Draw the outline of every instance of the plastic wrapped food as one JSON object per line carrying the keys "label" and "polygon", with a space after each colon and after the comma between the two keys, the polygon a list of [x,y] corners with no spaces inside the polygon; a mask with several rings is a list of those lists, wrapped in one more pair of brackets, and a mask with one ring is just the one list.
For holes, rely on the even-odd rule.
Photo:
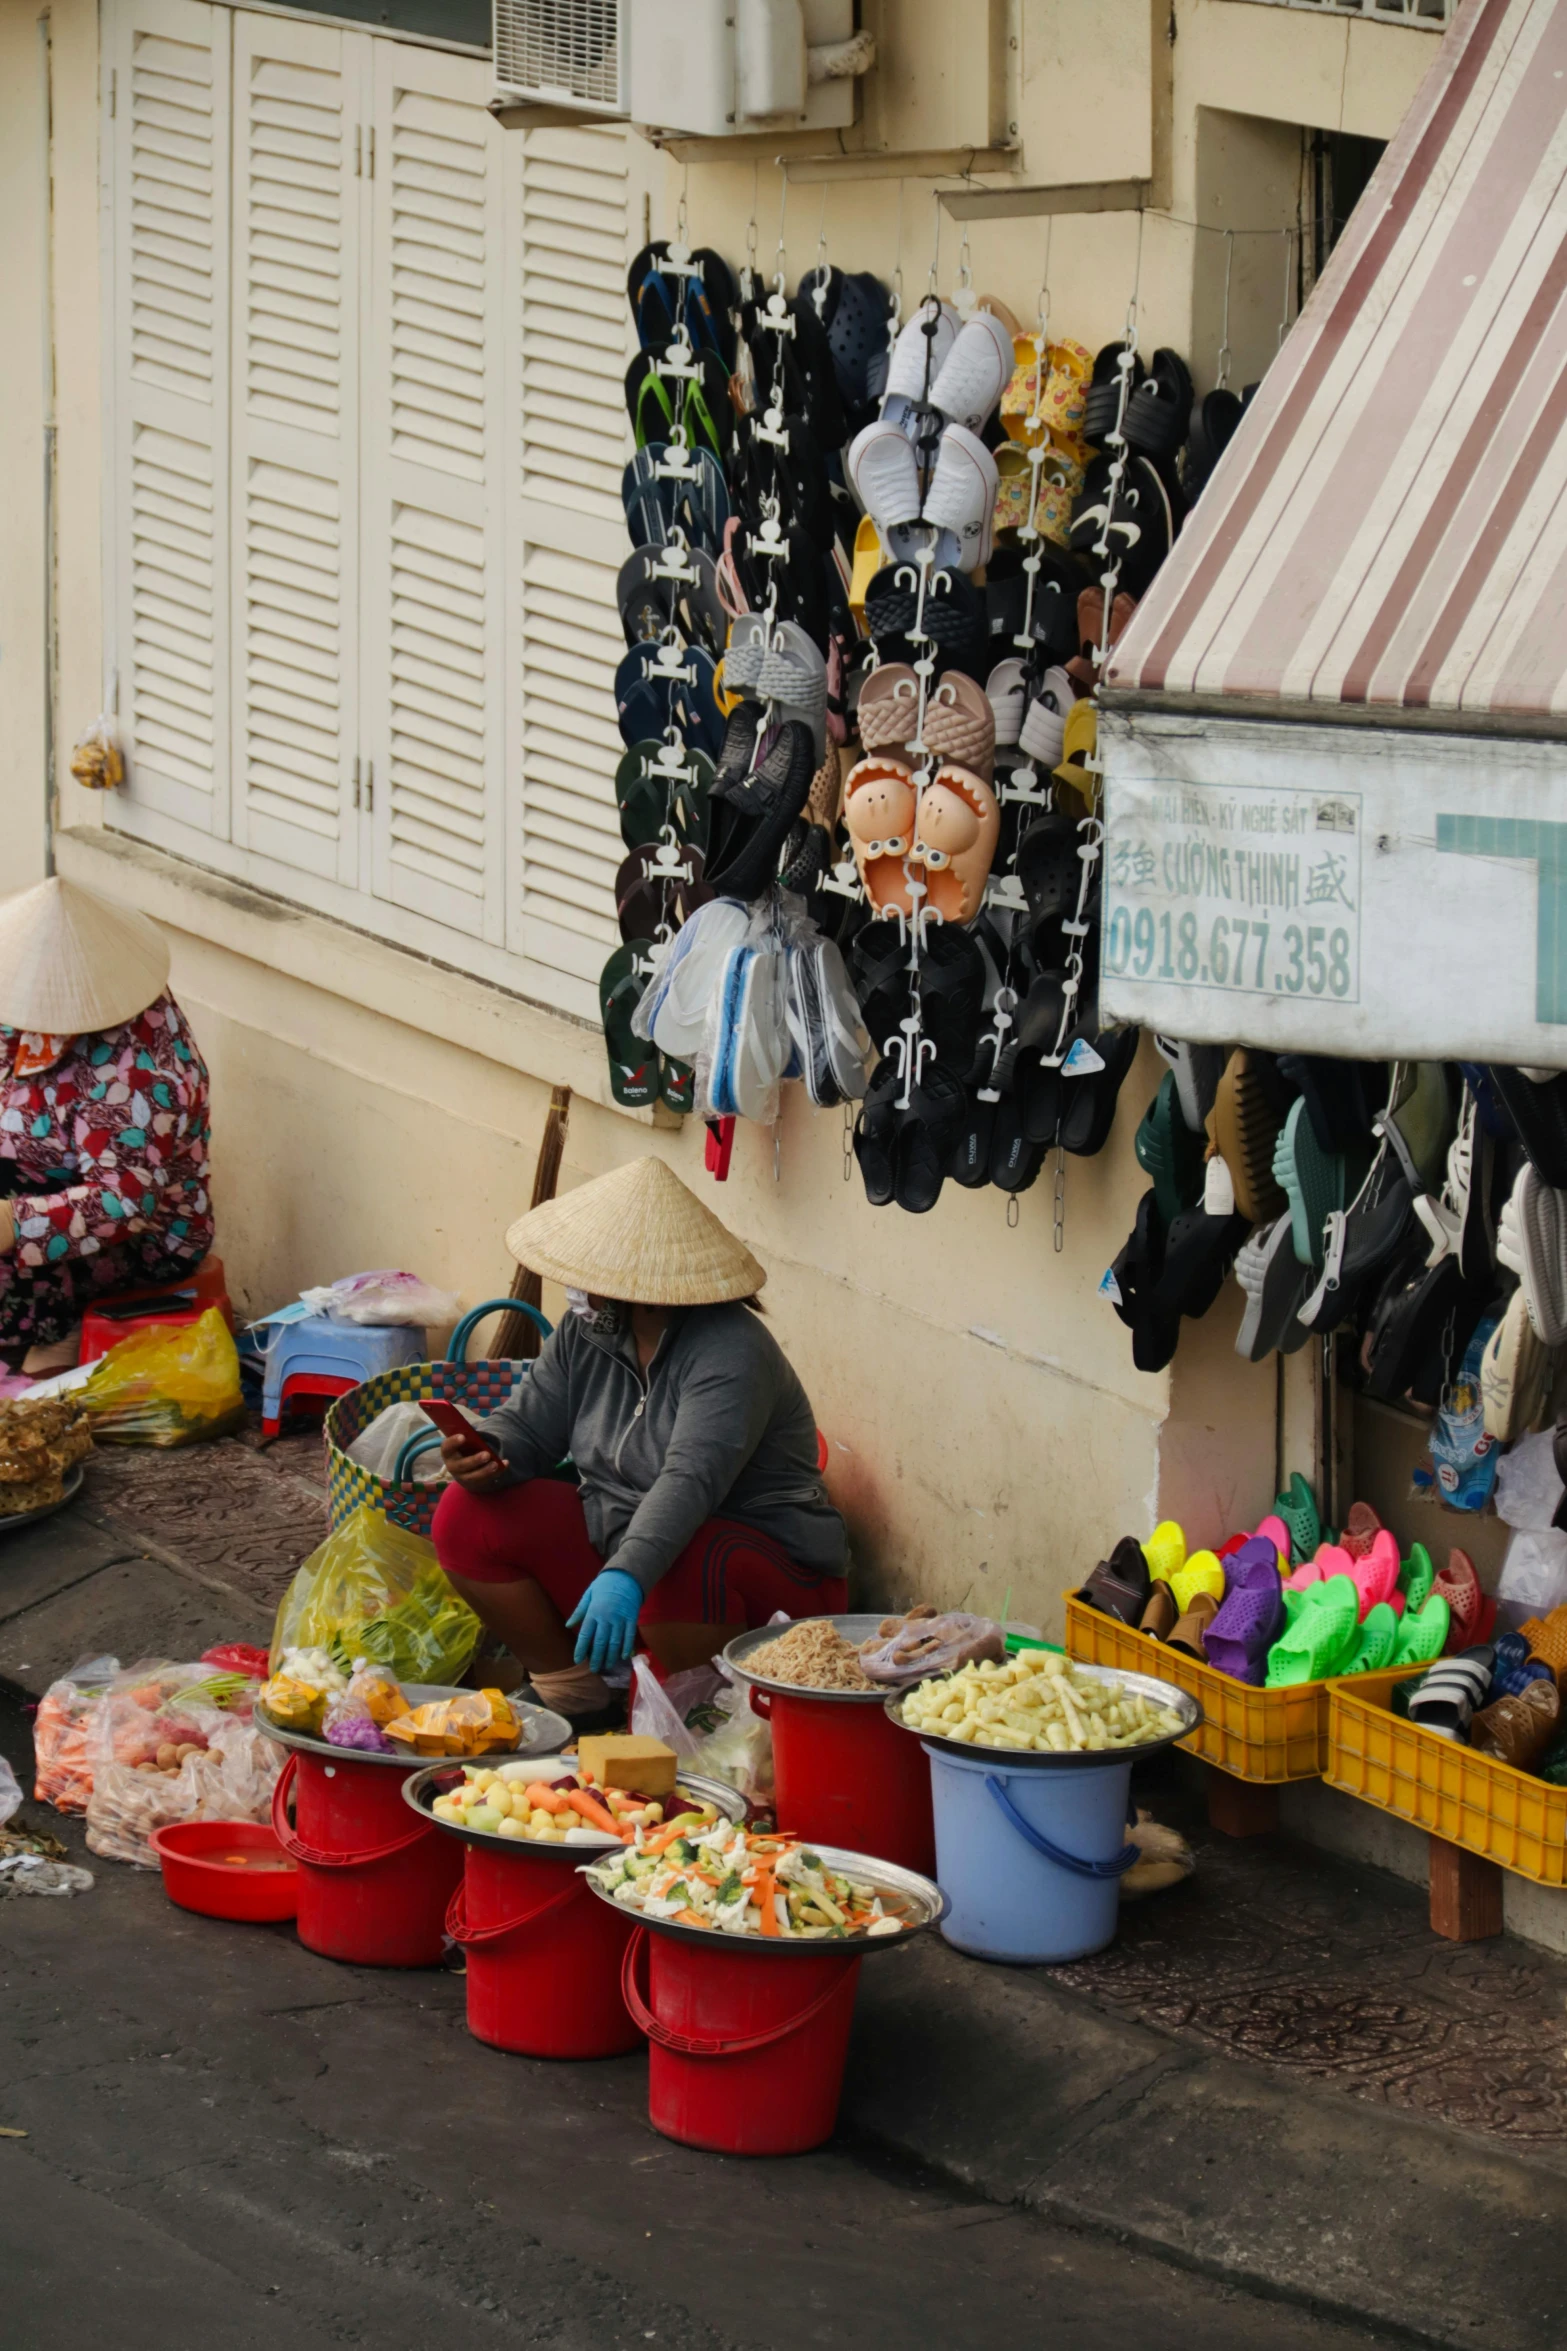
{"label": "plastic wrapped food", "polygon": [[122,1671],[118,1659],[110,1655],[80,1660],[69,1673],[49,1686],[40,1702],[34,1725],[35,1775],[33,1797],[63,1812],[84,1813],[93,1787],[91,1746],[93,1715]]}
{"label": "plastic wrapped food", "polygon": [[362,1751],[389,1753],[396,1752],[395,1744],[368,1715],[342,1717],[325,1725],[323,1736],[326,1742],[334,1746]]}
{"label": "plastic wrapped food", "polygon": [[152,1324],[118,1342],[102,1357],[77,1395],[96,1441],[171,1446],[219,1435],[243,1420],[244,1408],[235,1342],[219,1309],[209,1308],[191,1325]]}
{"label": "plastic wrapped food", "polygon": [[153,1761],[102,1760],[96,1765],[93,1792],[87,1807],[87,1844],[94,1853],[149,1869],[160,1866],[149,1841],[155,1829],[191,1819],[266,1822],[283,1757],[253,1722],[217,1717],[195,1725],[206,1737],[205,1746],[192,1746],[172,1768]]}
{"label": "plastic wrapped food", "polygon": [[721,1658],[711,1666],[680,1671],[661,1680],[649,1657],[640,1653],[632,1662],[631,1730],[660,1739],[673,1750],[679,1764],[733,1787],[755,1808],[770,1807],[775,1791],[771,1724],[752,1710],[749,1690]]}
{"label": "plastic wrapped food", "polygon": [[387,1737],[404,1750],[427,1756],[447,1755],[472,1756],[516,1746],[521,1726],[504,1694],[497,1689],[459,1692],[454,1698],[429,1702],[384,1724]]}
{"label": "plastic wrapped food", "polygon": [[988,1659],[999,1663],[1005,1658],[1005,1640],[1000,1624],[980,1616],[956,1612],[938,1615],[926,1608],[912,1610],[905,1618],[884,1620],[877,1637],[861,1645],[858,1663],[872,1682],[890,1688],[905,1688],[933,1675],[948,1673]]}
{"label": "plastic wrapped food", "polygon": [[321,1647],[344,1674],[361,1658],[384,1667],[399,1680],[450,1686],[458,1681],[479,1641],[480,1620],[457,1595],[436,1562],[433,1545],[364,1504],[301,1564],[279,1606],[270,1653],[274,1672],[285,1670],[284,1652],[296,1647]]}
{"label": "plastic wrapped food", "polygon": [[333,1693],[322,1686],[285,1673],[270,1678],[260,1689],[260,1704],[271,1721],[281,1728],[306,1736],[318,1735],[324,1724],[326,1710]]}

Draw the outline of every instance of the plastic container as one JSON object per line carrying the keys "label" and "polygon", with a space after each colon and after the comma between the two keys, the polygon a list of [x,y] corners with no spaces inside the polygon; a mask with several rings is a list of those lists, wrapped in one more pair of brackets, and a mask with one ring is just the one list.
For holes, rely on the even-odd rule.
{"label": "plastic container", "polygon": [[[642,2031],[629,2015],[621,1991],[622,1963],[636,1921],[628,1911],[596,1900],[578,1870],[595,1856],[591,1847],[545,1845],[435,1821],[438,1830],[465,1848],[462,1882],[450,1898],[445,1930],[467,1955],[467,2022],[476,2039],[508,2052],[546,2058],[585,2059],[619,2054],[638,2045]],[[402,1785],[404,1802],[424,1818],[434,1797],[457,1778],[449,1765],[420,1770]],[[686,1774],[679,1783],[736,1820],[744,1817],[744,1800],[725,1784]]]}
{"label": "plastic container", "polygon": [[[860,1967],[866,1957],[907,1946],[912,1932],[939,1921],[946,1904],[931,1881],[872,1857],[821,1847],[827,1865],[873,1883],[887,1905],[905,1917],[911,1933],[836,1945],[808,1942],[786,1944],[635,1918],[621,1973],[625,2007],[649,2040],[649,2120],[659,2133],[688,2146],[730,2155],[774,2156],[805,2152],[829,2138],[836,2121]],[[616,1907],[594,1887],[597,1902]]]}
{"label": "plastic container", "polygon": [[979,1957],[1021,1963],[1048,1963],[1077,1958],[1104,1947],[1114,1936],[1121,1876],[1139,1856],[1126,1840],[1132,1764],[1189,1737],[1199,1715],[1191,1695],[1146,1674],[1091,1669],[1103,1679],[1172,1708],[1185,1729],[1117,1752],[989,1749],[901,1726],[901,1699],[886,1700],[887,1716],[904,1738],[917,1738],[929,1760],[934,1795],[938,1881],[950,1907],[942,1933],[954,1946]]}
{"label": "plastic container", "polygon": [[[776,1819],[784,1832],[882,1858],[927,1877],[935,1870],[936,1852],[929,1772],[914,1743],[888,1723],[885,1711],[886,1690],[838,1692],[807,1690],[755,1674],[747,1663],[750,1654],[786,1629],[775,1625],[749,1632],[728,1643],[723,1658],[751,1688],[753,1707],[770,1720],[773,1736]],[[875,1633],[883,1620],[879,1614],[849,1614],[825,1620],[855,1645]]]}
{"label": "plastic container", "polygon": [[[360,1965],[410,1967],[436,1965],[444,1954],[447,1908],[463,1873],[461,1849],[439,1835],[434,1823],[411,1816],[402,1799],[403,1782],[425,1759],[348,1750],[278,1728],[258,1706],[255,1719],[268,1737],[291,1750],[274,1793],[272,1823],[284,1851],[299,1864],[298,1933],[303,1945],[325,1957]],[[570,1733],[563,1716],[523,1705],[524,1738],[517,1755],[549,1753]],[[412,1705],[455,1693],[437,1686],[403,1684]],[[297,1799],[293,1825],[287,1810],[290,1793]]]}
{"label": "plastic container", "polygon": [[[1137,1673],[1152,1673],[1198,1700],[1203,1720],[1181,1746],[1240,1780],[1277,1784],[1323,1776],[1328,1760],[1330,1681],[1324,1680],[1269,1690],[1244,1683],[1090,1607],[1074,1593],[1066,1599],[1067,1650],[1074,1660]],[[1389,1686],[1408,1675],[1408,1666],[1350,1678],[1370,1688]]]}
{"label": "plastic container", "polygon": [[274,1829],[261,1823],[197,1820],[168,1825],[153,1832],[149,1840],[160,1861],[166,1894],[176,1905],[213,1918],[254,1923],[275,1922],[295,1917],[299,1894],[297,1865],[284,1853]]}
{"label": "plastic container", "polygon": [[1329,1684],[1329,1753],[1324,1776],[1328,1784],[1407,1821],[1433,1835],[1545,1886],[1567,1885],[1567,1790],[1421,1727],[1391,1712],[1392,1687],[1420,1676],[1407,1668],[1388,1676],[1352,1677]]}

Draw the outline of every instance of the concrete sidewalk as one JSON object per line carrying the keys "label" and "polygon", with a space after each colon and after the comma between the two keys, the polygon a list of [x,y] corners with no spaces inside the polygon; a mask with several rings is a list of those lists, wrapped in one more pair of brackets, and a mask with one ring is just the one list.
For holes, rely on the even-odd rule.
{"label": "concrete sidewalk", "polygon": [[[1200,1849],[1197,1878],[1127,1914],[1113,1950],[1069,1969],[1021,1970],[976,1964],[931,1939],[891,1963],[866,1967],[841,2129],[843,2147],[891,2159],[1000,2210],[1096,2233],[1227,2284],[1433,2345],[1540,2351],[1559,2342],[1559,2244],[1567,2224],[1567,1964],[1512,1941],[1453,1947],[1430,1936],[1423,1896],[1391,1877],[1276,1839],[1236,1846],[1208,1834],[1194,1814],[1181,1819]],[[234,1444],[96,1475],[88,1501],[0,1547],[0,1677],[34,1693],[82,1652],[194,1654],[216,1637],[266,1638],[274,1596],[319,1531],[320,1488],[289,1461]],[[180,1503],[204,1552],[190,1559],[147,1497],[195,1485]],[[1183,1788],[1167,1771],[1148,1792],[1162,1817],[1182,1817]],[[212,1515],[219,1510],[247,1538],[236,1570]]]}

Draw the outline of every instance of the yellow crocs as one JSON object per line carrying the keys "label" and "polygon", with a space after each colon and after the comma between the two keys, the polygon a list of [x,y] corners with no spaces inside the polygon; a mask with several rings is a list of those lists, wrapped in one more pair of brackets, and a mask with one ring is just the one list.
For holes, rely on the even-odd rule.
{"label": "yellow crocs", "polygon": [[1170,1580],[1177,1602],[1183,1613],[1190,1609],[1193,1599],[1198,1593],[1208,1593],[1220,1602],[1225,1596],[1226,1581],[1224,1567],[1211,1550],[1202,1550],[1192,1554]]}
{"label": "yellow crocs", "polygon": [[1168,1580],[1186,1563],[1186,1543],[1183,1529],[1177,1521],[1162,1521],[1142,1546],[1153,1579]]}
{"label": "yellow crocs", "polygon": [[874,522],[869,515],[862,515],[857,526],[848,599],[851,612],[857,624],[863,631],[865,627],[864,600],[866,592],[885,562],[881,539]]}

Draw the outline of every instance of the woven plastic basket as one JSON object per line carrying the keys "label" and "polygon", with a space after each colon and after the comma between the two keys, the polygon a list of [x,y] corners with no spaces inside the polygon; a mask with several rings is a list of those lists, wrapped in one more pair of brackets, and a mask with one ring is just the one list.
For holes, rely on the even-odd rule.
{"label": "woven plastic basket", "polygon": [[[335,1530],[366,1503],[398,1525],[428,1537],[443,1485],[420,1482],[407,1473],[415,1447],[405,1443],[398,1466],[404,1474],[382,1479],[353,1460],[346,1449],[392,1403],[429,1398],[448,1401],[479,1417],[507,1402],[531,1368],[529,1362],[498,1359],[464,1360],[472,1330],[489,1314],[513,1310],[524,1312],[549,1337],[552,1326],[535,1310],[511,1298],[487,1300],[464,1316],[454,1329],[446,1360],[404,1365],[372,1376],[333,1403],[323,1421],[328,1458],[331,1523]],[[432,1424],[429,1434],[430,1450],[441,1441]]]}
{"label": "woven plastic basket", "polygon": [[[1328,1764],[1329,1692],[1335,1685],[1325,1680],[1268,1690],[1242,1682],[1092,1608],[1073,1593],[1066,1601],[1067,1651],[1085,1662],[1156,1674],[1196,1697],[1203,1707],[1203,1722],[1179,1745],[1237,1778],[1265,1785],[1322,1777]],[[1351,1688],[1388,1686],[1409,1674],[1406,1667],[1351,1678]]]}

